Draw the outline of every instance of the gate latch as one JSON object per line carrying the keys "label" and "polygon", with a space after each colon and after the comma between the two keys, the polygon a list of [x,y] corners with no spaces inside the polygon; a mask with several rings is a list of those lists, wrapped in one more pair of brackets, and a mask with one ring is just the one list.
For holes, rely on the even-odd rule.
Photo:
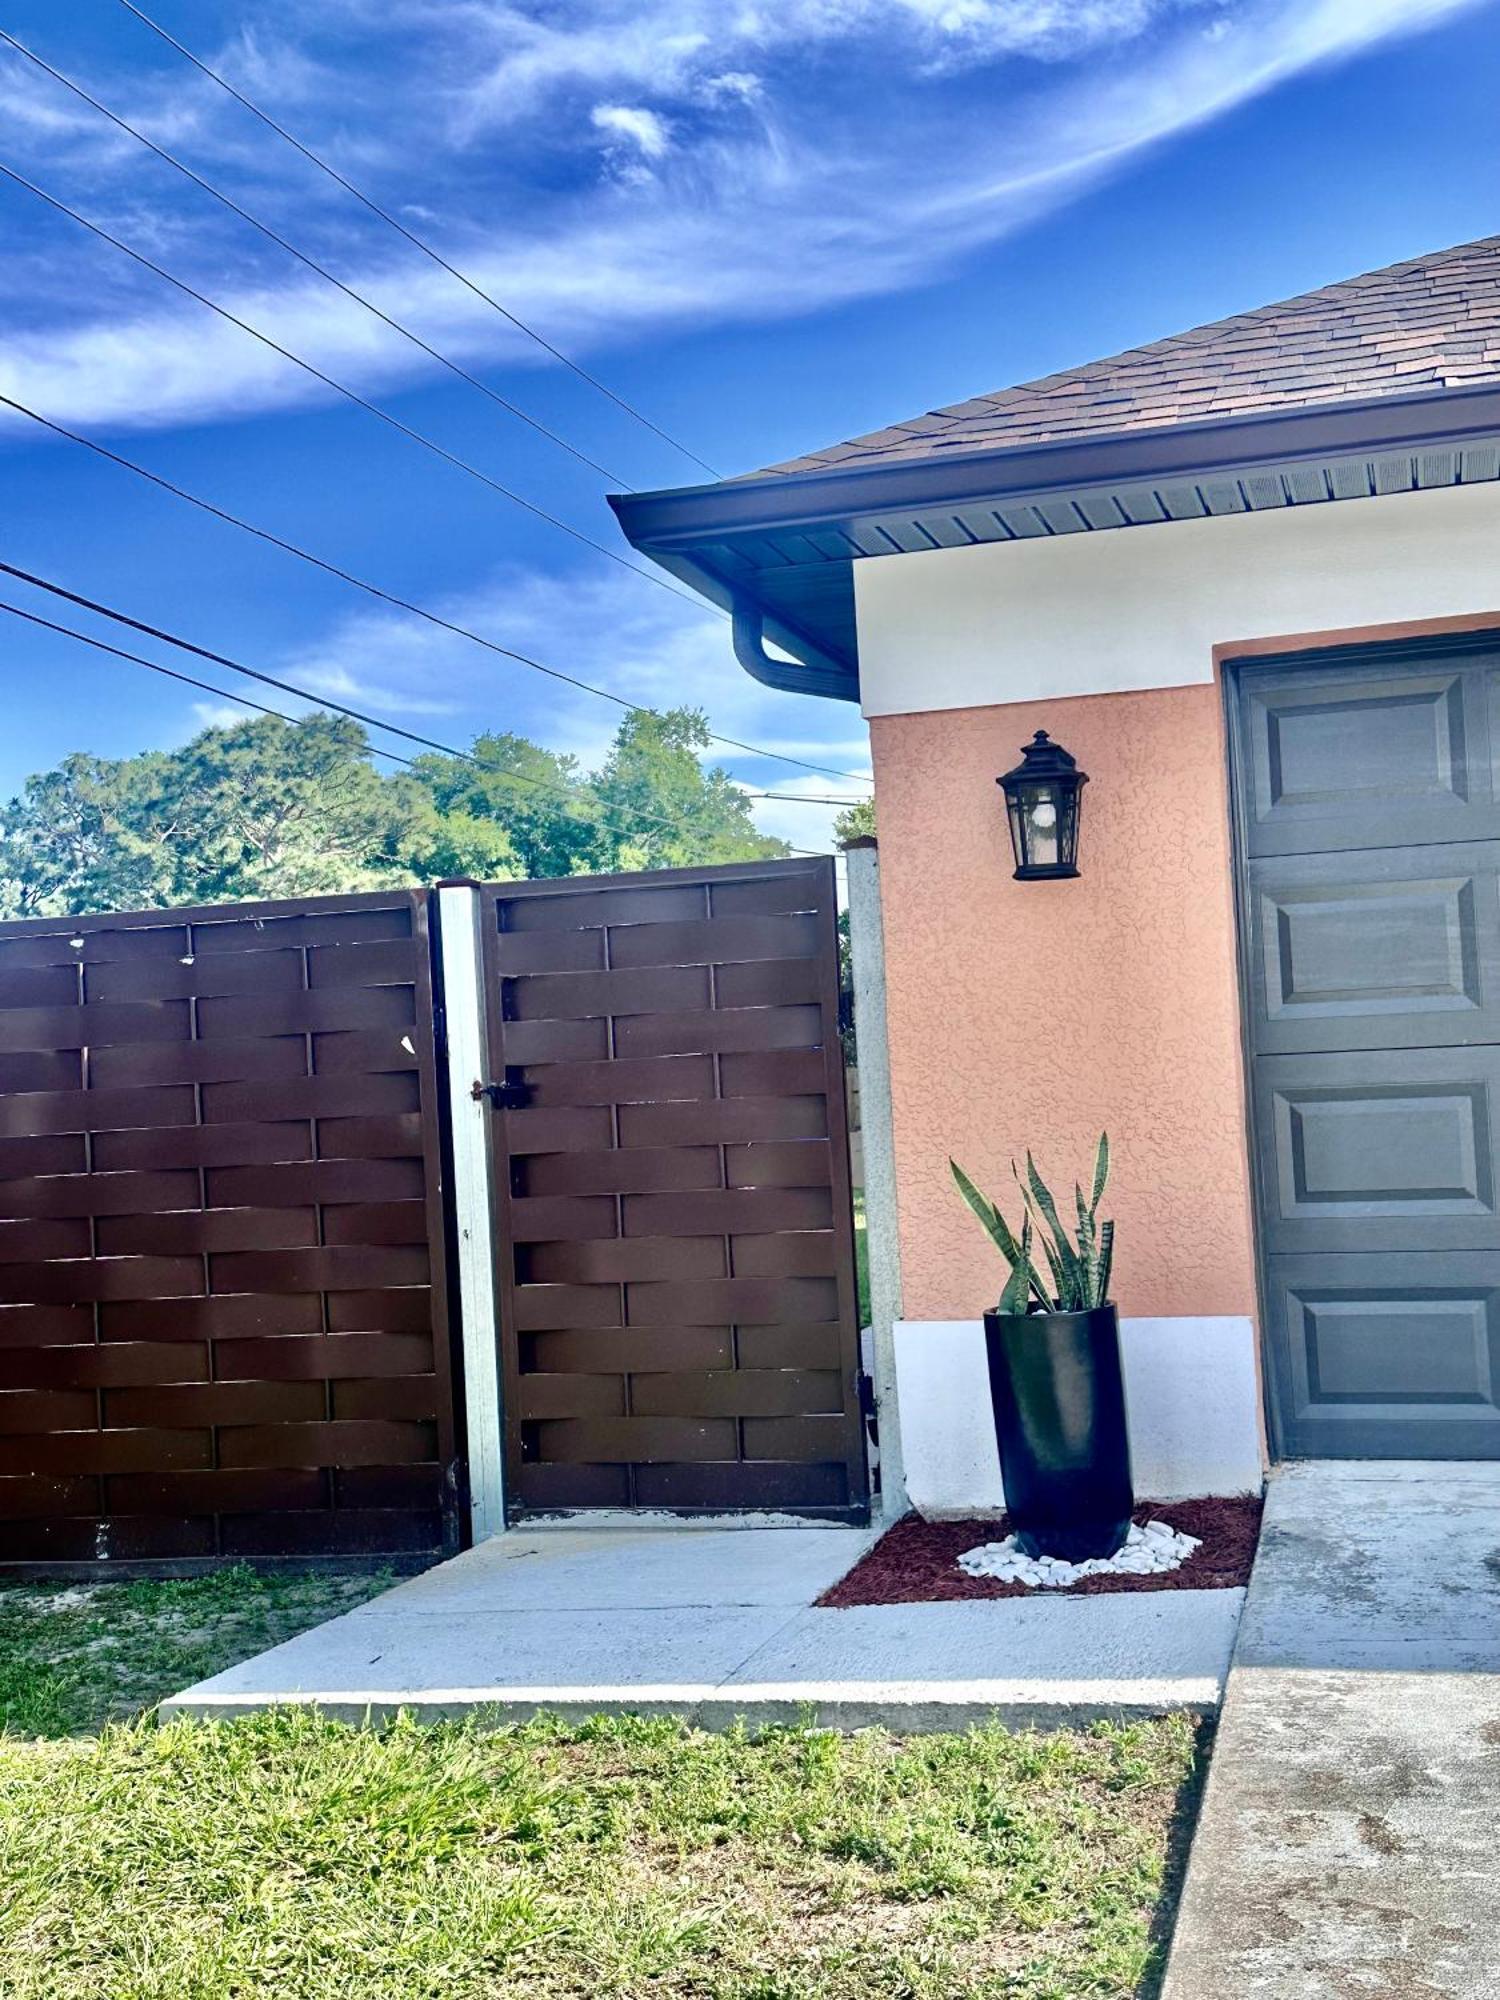
{"label": "gate latch", "polygon": [[528,1086],[522,1082],[502,1081],[485,1082],[476,1080],[471,1087],[471,1097],[477,1102],[486,1098],[494,1109],[521,1109],[528,1103],[530,1094]]}

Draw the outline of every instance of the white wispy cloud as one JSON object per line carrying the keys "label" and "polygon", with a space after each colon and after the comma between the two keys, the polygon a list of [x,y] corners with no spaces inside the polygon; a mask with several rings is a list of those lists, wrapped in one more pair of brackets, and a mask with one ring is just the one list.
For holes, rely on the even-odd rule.
{"label": "white wispy cloud", "polygon": [[1075,58],[1103,45],[1132,41],[1162,19],[1215,0],[769,0],[760,6],[740,0],[655,0],[623,21],[611,0],[543,9],[504,0],[464,9],[469,28],[491,42],[497,54],[467,93],[470,115],[480,122],[529,116],[539,95],[579,85],[645,84],[660,92],[684,91],[714,65],[723,71],[746,56],[775,57],[789,49],[857,41],[879,41],[940,67],[1015,55],[1053,62]]}
{"label": "white wispy cloud", "polygon": [[[524,6],[510,0],[333,0],[316,14],[319,33],[415,53],[375,91],[368,76],[319,111],[345,161],[370,145],[396,155],[418,124],[429,139],[421,174],[451,190],[442,242],[483,287],[583,354],[675,327],[767,320],[923,282],[1117,169],[1135,155],[1311,68],[1462,12],[1478,0],[1156,0],[642,0],[624,21],[612,0]],[[34,288],[42,306],[9,329],[0,358],[0,387],[64,421],[146,427],[293,405],[327,393],[244,333],[123,270],[115,304],[92,282],[67,311],[60,281]],[[170,260],[237,314],[362,391],[408,381],[427,364],[372,317],[292,265],[283,278],[259,245],[196,198],[177,216]],[[305,229],[341,230],[341,273],[465,361],[536,362],[539,353],[444,275],[372,234],[287,154],[285,186],[269,180],[276,157],[258,136],[256,203],[288,201]],[[247,78],[312,121],[329,51],[300,49],[301,12],[267,2],[266,17],[227,52]],[[132,101],[210,153],[242,143],[179,66],[132,82]],[[87,210],[104,200],[96,162],[74,187],[68,149],[83,142],[76,112],[26,88],[32,123],[14,129]],[[111,212],[147,212],[170,193],[160,165],[137,187],[134,163],[109,141]],[[493,176],[528,172],[546,122],[549,184],[522,203],[491,205]],[[60,269],[105,273],[111,260],[59,219],[47,225]],[[1004,117],[987,90],[951,91],[944,72],[991,63]],[[841,95],[828,68],[808,90],[800,72],[833,49],[848,54],[852,82]],[[642,169],[601,178],[586,168],[602,138]],[[390,168],[380,190],[400,202],[424,193],[408,169]],[[0,114],[22,83],[12,63],[0,67]]]}
{"label": "white wispy cloud", "polygon": [[[433,607],[453,621],[648,708],[687,706],[707,709],[718,732],[768,750],[865,777],[871,771],[866,727],[853,705],[814,704],[757,684],[736,667],[720,619],[667,597],[638,591],[626,577],[551,574],[507,567]],[[289,681],[461,747],[483,730],[516,732],[578,757],[584,769],[595,769],[606,757],[624,711],[610,703],[536,674],[452,634],[395,613],[355,608],[331,619],[313,640],[281,654],[273,668]],[[756,803],[757,823],[801,846],[825,847],[837,806],[797,802],[806,795],[861,797],[868,787],[713,743],[703,757],[748,785],[797,797]]]}
{"label": "white wispy cloud", "polygon": [[642,107],[599,104],[591,111],[591,121],[596,130],[615,139],[629,142],[649,160],[658,160],[665,156],[671,145],[670,131],[666,121],[657,113]]}

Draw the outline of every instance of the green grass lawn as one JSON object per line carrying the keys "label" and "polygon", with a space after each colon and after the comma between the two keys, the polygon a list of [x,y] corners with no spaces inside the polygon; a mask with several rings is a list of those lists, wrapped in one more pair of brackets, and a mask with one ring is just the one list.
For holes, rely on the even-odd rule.
{"label": "green grass lawn", "polygon": [[0,1587],[0,1729],[31,1737],[54,1737],[97,1729],[107,1722],[132,1717],[169,1694],[368,1600],[395,1579],[388,1570],[351,1574],[259,1574],[248,1565],[236,1565],[206,1576],[66,1588]]}
{"label": "green grass lawn", "polygon": [[1159,1916],[1169,1895],[1199,1759],[1186,1719],[1055,1735],[841,1736],[810,1729],[708,1736],[674,1723],[603,1719],[582,1727],[393,1726],[363,1732],[295,1711],[219,1724],[108,1719],[369,1593],[370,1578],[256,1578],[241,1570],[184,1583],[0,1592],[0,1698],[12,1732],[0,1739],[0,1993],[13,2000],[549,2000],[559,1995],[763,2000],[1118,2000],[1153,1989]]}

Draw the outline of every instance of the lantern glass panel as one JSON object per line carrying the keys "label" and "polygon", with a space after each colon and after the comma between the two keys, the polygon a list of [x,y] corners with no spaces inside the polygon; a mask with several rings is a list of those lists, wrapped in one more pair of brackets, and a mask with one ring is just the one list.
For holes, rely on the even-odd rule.
{"label": "lantern glass panel", "polygon": [[1029,866],[1056,866],[1060,858],[1060,840],[1064,815],[1058,792],[1053,786],[1027,786],[1023,792],[1021,802],[1022,842],[1025,864]]}

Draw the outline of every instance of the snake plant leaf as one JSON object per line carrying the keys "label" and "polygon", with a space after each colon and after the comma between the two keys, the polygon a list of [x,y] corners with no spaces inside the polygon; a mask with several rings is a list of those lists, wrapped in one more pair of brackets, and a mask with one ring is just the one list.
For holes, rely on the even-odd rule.
{"label": "snake plant leaf", "polygon": [[1044,1233],[1039,1232],[1039,1239],[1051,1273],[1054,1289],[1054,1300],[1047,1303],[1057,1310],[1070,1310],[1070,1282],[1055,1249]]}
{"label": "snake plant leaf", "polygon": [[997,1206],[984,1195],[951,1157],[950,1168],[960,1194],[977,1217],[1008,1262],[1015,1266],[1021,1258],[1021,1248]]}
{"label": "snake plant leaf", "polygon": [[[1049,1292],[1037,1270],[1032,1251],[1034,1236],[1034,1227],[1029,1213],[1023,1213],[1022,1254],[1027,1267],[1028,1280],[1036,1300],[1036,1309],[1044,1314],[1055,1310],[1054,1295]],[[1022,1310],[1031,1311],[1029,1304],[1024,1304]]]}
{"label": "snake plant leaf", "polygon": [[1115,1224],[1112,1219],[1102,1223],[1100,1234],[1099,1304],[1109,1303],[1109,1288],[1113,1254]]}
{"label": "snake plant leaf", "polygon": [[1079,1253],[1084,1272],[1086,1295],[1084,1303],[1087,1309],[1103,1303],[1098,1295],[1099,1255],[1097,1232],[1093,1215],[1080,1184],[1075,1183],[1075,1202],[1078,1219]]}
{"label": "snake plant leaf", "polygon": [[1070,1249],[1052,1194],[1040,1174],[1029,1149],[1026,1156],[1026,1187],[1046,1222],[1060,1251]]}
{"label": "snake plant leaf", "polygon": [[1033,1280],[1030,1258],[1031,1234],[1029,1221],[1025,1221],[1017,1258],[999,1300],[998,1312],[1022,1317],[1027,1313]]}
{"label": "snake plant leaf", "polygon": [[[1011,1167],[1022,1200],[1019,1240],[1000,1210],[950,1158],[950,1169],[959,1192],[1011,1267],[1001,1298],[1000,1310],[1013,1313],[1089,1310],[1108,1302],[1114,1235],[1113,1221],[1099,1223],[1096,1213],[1109,1175],[1108,1133],[1100,1133],[1088,1198],[1079,1182],[1073,1186],[1078,1229],[1076,1245],[1063,1224],[1054,1198],[1028,1150],[1024,1177],[1014,1160]],[[1051,1291],[1043,1279],[1050,1274]]]}
{"label": "snake plant leaf", "polygon": [[[1084,1285],[1083,1270],[1061,1223],[1053,1196],[1040,1175],[1029,1150],[1026,1156],[1027,1175],[1024,1182],[1012,1164],[1024,1196],[1050,1234],[1066,1282],[1060,1289],[1061,1296],[1074,1301],[1082,1296]],[[1061,1309],[1076,1310],[1077,1305],[1065,1304]]]}

